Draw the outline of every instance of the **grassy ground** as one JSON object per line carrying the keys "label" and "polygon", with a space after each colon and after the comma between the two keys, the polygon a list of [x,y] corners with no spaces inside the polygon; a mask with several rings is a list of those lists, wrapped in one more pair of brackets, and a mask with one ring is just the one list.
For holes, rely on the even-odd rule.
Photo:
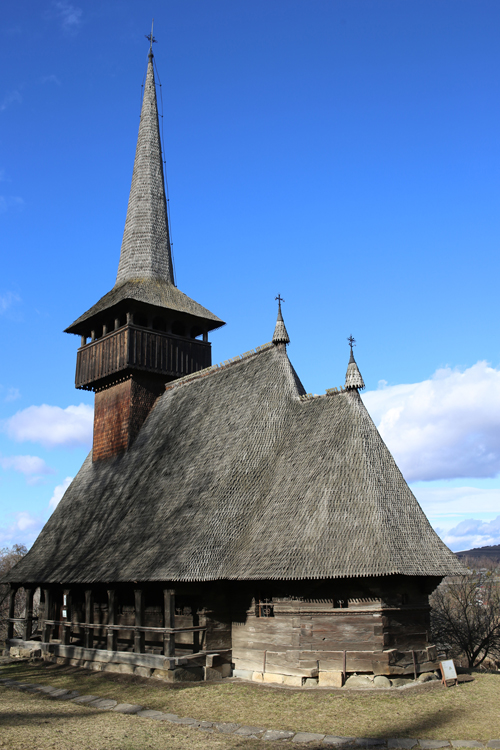
{"label": "grassy ground", "polygon": [[[299,730],[344,736],[373,737],[407,737],[433,739],[500,739],[500,674],[474,674],[474,681],[444,690],[439,683],[428,683],[414,689],[385,691],[307,690],[283,689],[237,682],[168,684],[131,676],[96,673],[65,666],[19,663],[0,667],[0,676],[78,690],[82,694],[93,694],[202,720],[228,721],[279,729]],[[147,731],[155,735],[169,733],[173,739],[160,747],[176,748],[177,734],[180,743],[188,731],[189,747],[222,748],[240,747],[241,740],[204,734],[190,730],[149,722]],[[3,707],[6,700],[22,700],[28,705],[36,703],[50,704],[50,710],[60,712],[69,711],[79,717],[79,723],[89,722],[89,709],[50,701],[0,688]],[[115,725],[117,717],[99,713],[94,720]],[[126,716],[126,724],[136,728],[146,720]],[[136,747],[158,747],[146,742]],[[250,749],[252,743],[245,740],[244,747]],[[120,750],[123,744],[115,745],[113,750]],[[27,747],[46,747],[27,743]]]}

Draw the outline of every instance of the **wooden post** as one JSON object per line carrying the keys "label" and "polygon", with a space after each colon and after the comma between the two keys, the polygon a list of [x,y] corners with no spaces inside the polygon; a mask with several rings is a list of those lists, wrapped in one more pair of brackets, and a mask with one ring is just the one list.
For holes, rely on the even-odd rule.
{"label": "wooden post", "polygon": [[32,632],[33,610],[33,601],[34,591],[33,587],[25,587],[25,612],[23,634],[23,640],[29,640],[31,636]]}
{"label": "wooden post", "polygon": [[[15,599],[17,591],[17,587],[11,585],[9,592],[9,618],[14,618],[15,614]],[[14,622],[8,622],[7,633],[7,638],[11,640],[14,636]]]}
{"label": "wooden post", "polygon": [[[164,628],[175,628],[175,590],[171,589],[164,589]],[[175,633],[164,633],[164,656],[175,656]]]}
{"label": "wooden post", "polygon": [[[141,627],[144,625],[144,610],[143,589],[134,589],[135,599],[135,627]],[[144,653],[145,649],[145,642],[144,631],[140,631],[136,629],[134,633],[134,651],[137,653]]]}
{"label": "wooden post", "polygon": [[43,619],[44,619],[42,631],[42,641],[46,643],[50,642],[52,630],[52,625],[47,624],[47,620],[51,619],[52,609],[52,594],[51,589],[47,588],[44,591],[44,596],[45,600],[44,605],[44,612]]}
{"label": "wooden post", "polygon": [[84,644],[84,648],[93,648],[93,626],[92,628],[93,620],[93,594],[92,590],[85,590],[85,621]]}
{"label": "wooden post", "polygon": [[[108,597],[108,625],[116,625],[116,597],[114,588],[107,591]],[[116,651],[117,649],[117,631],[114,629],[107,629],[107,650]]]}
{"label": "wooden post", "polygon": [[69,645],[71,640],[71,597],[69,588],[63,591],[63,613],[66,612],[66,615],[63,614],[62,641],[62,645]]}
{"label": "wooden post", "polygon": [[343,652],[343,670],[342,668],[343,676],[343,683],[344,685],[346,680],[347,666],[347,653],[345,649]]}
{"label": "wooden post", "polygon": [[[200,650],[200,631],[193,631],[193,653],[198,653]],[[193,627],[199,626],[199,616],[197,612],[197,603],[193,601],[191,606],[192,612]]]}

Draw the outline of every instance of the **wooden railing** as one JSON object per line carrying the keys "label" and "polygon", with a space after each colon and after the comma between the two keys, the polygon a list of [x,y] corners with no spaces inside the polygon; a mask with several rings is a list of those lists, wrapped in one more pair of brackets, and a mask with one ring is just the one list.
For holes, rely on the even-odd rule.
{"label": "wooden railing", "polygon": [[211,366],[211,345],[207,342],[181,337],[171,334],[134,326],[129,324],[78,349],[75,382],[77,388],[90,389],[93,384],[111,377],[127,370],[144,370],[172,377],[181,377]]}
{"label": "wooden railing", "polygon": [[[136,625],[95,623],[54,620],[44,619],[42,630],[42,642],[49,643],[51,639],[53,627],[60,627],[63,631],[61,640],[64,645],[69,645],[73,629],[78,628],[84,633],[84,647],[93,648],[93,641],[96,631],[106,633],[108,650],[117,651],[117,631],[134,632],[134,650],[138,653],[144,653],[145,649],[144,637],[146,633],[163,634],[163,645],[164,655],[169,656],[175,655],[175,635],[179,633],[193,633],[193,653],[197,653],[200,649],[199,635],[208,629],[204,626],[180,627],[179,628],[163,627],[140,626]],[[25,623],[25,618],[7,618],[8,623]],[[191,644],[182,644],[188,646]]]}

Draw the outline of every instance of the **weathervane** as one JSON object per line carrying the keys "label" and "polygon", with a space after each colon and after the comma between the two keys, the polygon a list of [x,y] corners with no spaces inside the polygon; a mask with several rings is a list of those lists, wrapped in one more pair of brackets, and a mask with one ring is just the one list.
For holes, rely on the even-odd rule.
{"label": "weathervane", "polygon": [[357,345],[356,344],[356,340],[352,337],[352,333],[347,339],[349,343],[351,350],[351,354],[353,350],[353,346]]}
{"label": "weathervane", "polygon": [[152,54],[152,44],[157,42],[153,35],[153,33],[154,17],[152,20],[151,34],[145,35],[145,37],[150,43],[150,54]]}

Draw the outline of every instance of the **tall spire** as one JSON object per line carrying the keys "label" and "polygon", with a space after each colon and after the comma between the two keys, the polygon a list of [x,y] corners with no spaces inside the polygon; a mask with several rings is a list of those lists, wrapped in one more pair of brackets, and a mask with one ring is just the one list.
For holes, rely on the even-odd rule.
{"label": "tall spire", "polygon": [[353,389],[360,390],[365,388],[364,382],[353,355],[353,347],[355,344],[355,340],[351,335],[348,339],[350,346],[350,357],[346,374],[345,385],[344,384],[345,389]]}
{"label": "tall spire", "polygon": [[116,286],[128,281],[143,279],[161,280],[173,285],[174,281],[166,201],[153,62],[152,46],[154,39],[151,32],[148,64],[132,180],[117,276]]}
{"label": "tall spire", "polygon": [[283,320],[281,308],[281,302],[285,300],[279,295],[275,298],[278,302],[278,313],[277,320],[272,340],[272,344],[286,344],[291,343]]}

